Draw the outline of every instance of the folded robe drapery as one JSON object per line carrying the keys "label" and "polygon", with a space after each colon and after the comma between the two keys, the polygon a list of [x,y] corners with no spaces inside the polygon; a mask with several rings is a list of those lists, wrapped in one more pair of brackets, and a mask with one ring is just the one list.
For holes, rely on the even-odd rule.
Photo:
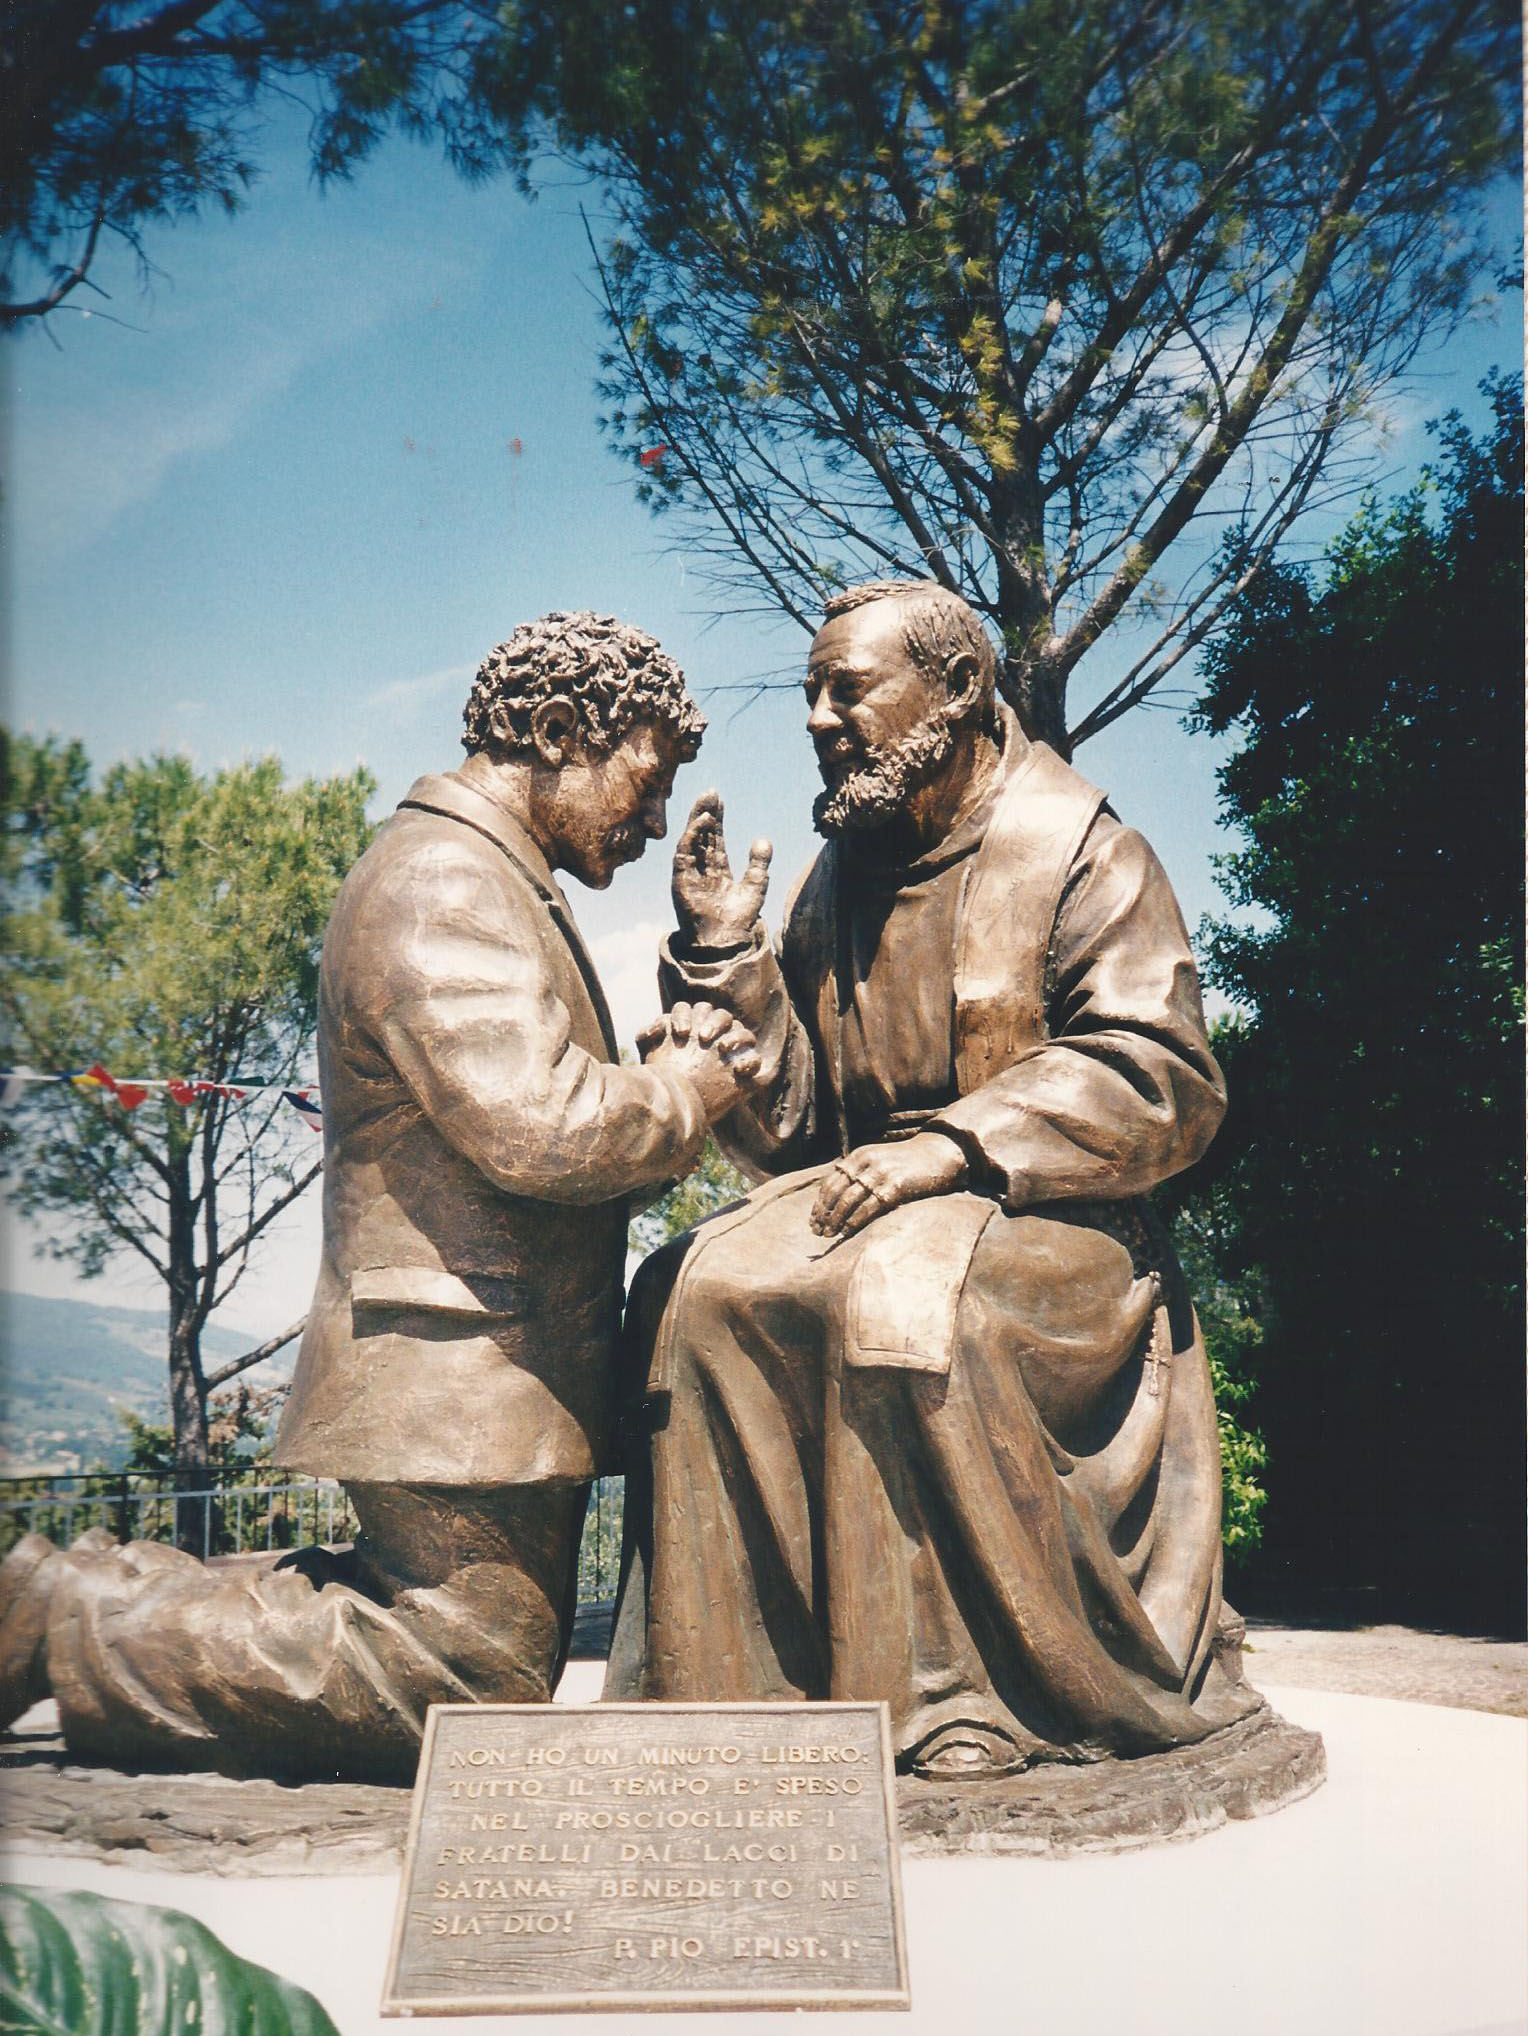
{"label": "folded robe drapery", "polygon": [[[648,1412],[651,1533],[639,1489],[628,1490],[634,1540],[606,1694],[677,1701],[887,1697],[897,1753],[907,1756],[949,1724],[976,1724],[1002,1735],[1028,1757],[1086,1759],[1189,1743],[1249,1712],[1259,1700],[1224,1676],[1211,1651],[1219,1605],[1219,1448],[1205,1354],[1170,1267],[1147,1264],[1123,1211],[1057,1207],[1010,1217],[972,1194],[909,1205],[854,1238],[827,1248],[806,1223],[820,1169],[769,1186],[647,1263],[632,1300],[631,1334],[654,1351]],[[876,1350],[899,1332],[888,1315],[866,1343],[865,1283],[877,1252],[945,1248],[952,1214],[971,1243],[948,1346],[918,1345],[912,1313],[900,1349]]]}

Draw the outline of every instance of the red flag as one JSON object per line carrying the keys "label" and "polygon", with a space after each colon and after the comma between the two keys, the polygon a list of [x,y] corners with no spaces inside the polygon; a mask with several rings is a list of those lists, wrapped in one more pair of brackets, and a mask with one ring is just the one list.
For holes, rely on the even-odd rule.
{"label": "red flag", "polygon": [[664,442],[642,452],[639,457],[639,464],[645,469],[652,469],[660,466],[663,460],[672,448]]}
{"label": "red flag", "polygon": [[126,1110],[131,1111],[145,1101],[149,1092],[145,1087],[128,1082],[119,1082],[99,1062],[87,1070],[71,1078],[78,1087],[94,1086],[103,1088]]}
{"label": "red flag", "polygon": [[184,1080],[173,1079],[166,1082],[167,1092],[173,1101],[182,1107],[188,1107],[195,1101],[195,1091],[192,1084]]}

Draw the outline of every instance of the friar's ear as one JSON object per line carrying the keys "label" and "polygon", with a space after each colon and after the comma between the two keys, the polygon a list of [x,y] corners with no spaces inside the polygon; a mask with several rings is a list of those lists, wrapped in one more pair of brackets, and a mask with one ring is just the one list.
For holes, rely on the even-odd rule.
{"label": "friar's ear", "polygon": [[579,734],[579,717],[574,702],[561,695],[539,702],[532,710],[530,724],[532,744],[540,760],[550,767],[559,768],[568,761],[577,745]]}
{"label": "friar's ear", "polygon": [[971,712],[979,703],[982,693],[982,671],[980,661],[974,653],[960,651],[947,660],[945,671],[948,710],[952,718],[958,719]]}

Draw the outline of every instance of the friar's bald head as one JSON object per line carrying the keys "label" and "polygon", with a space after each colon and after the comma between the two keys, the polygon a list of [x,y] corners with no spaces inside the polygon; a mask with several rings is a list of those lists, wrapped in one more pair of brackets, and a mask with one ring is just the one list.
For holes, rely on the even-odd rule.
{"label": "friar's bald head", "polygon": [[879,601],[894,603],[907,655],[932,678],[943,679],[952,660],[964,655],[976,658],[980,697],[976,712],[989,722],[994,708],[996,688],[996,659],[991,641],[976,611],[959,595],[932,580],[887,580],[862,583],[831,598],[824,608],[824,623]]}

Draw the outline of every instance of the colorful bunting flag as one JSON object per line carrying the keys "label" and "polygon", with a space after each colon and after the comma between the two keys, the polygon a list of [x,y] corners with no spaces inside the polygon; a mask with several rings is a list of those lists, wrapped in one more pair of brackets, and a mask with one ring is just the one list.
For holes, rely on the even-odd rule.
{"label": "colorful bunting flag", "polygon": [[278,1084],[250,1082],[236,1084],[195,1078],[144,1078],[129,1081],[115,1077],[99,1061],[87,1068],[67,1070],[61,1073],[42,1073],[29,1069],[0,1069],[0,1109],[17,1101],[27,1084],[46,1086],[67,1084],[84,1093],[98,1092],[112,1097],[126,1112],[138,1108],[155,1091],[163,1091],[179,1108],[190,1108],[207,1095],[240,1103],[252,1096],[274,1092],[295,1108],[313,1131],[321,1131],[322,1109],[316,1084],[289,1090]]}
{"label": "colorful bunting flag", "polygon": [[284,1099],[303,1115],[303,1119],[315,1133],[321,1131],[321,1105],[311,1099],[311,1090],[283,1090]]}
{"label": "colorful bunting flag", "polygon": [[131,1111],[145,1101],[149,1092],[146,1086],[128,1082],[118,1083],[101,1064],[96,1064],[87,1070],[71,1077],[75,1086],[82,1089],[97,1087],[103,1089],[114,1097],[125,1110]]}

